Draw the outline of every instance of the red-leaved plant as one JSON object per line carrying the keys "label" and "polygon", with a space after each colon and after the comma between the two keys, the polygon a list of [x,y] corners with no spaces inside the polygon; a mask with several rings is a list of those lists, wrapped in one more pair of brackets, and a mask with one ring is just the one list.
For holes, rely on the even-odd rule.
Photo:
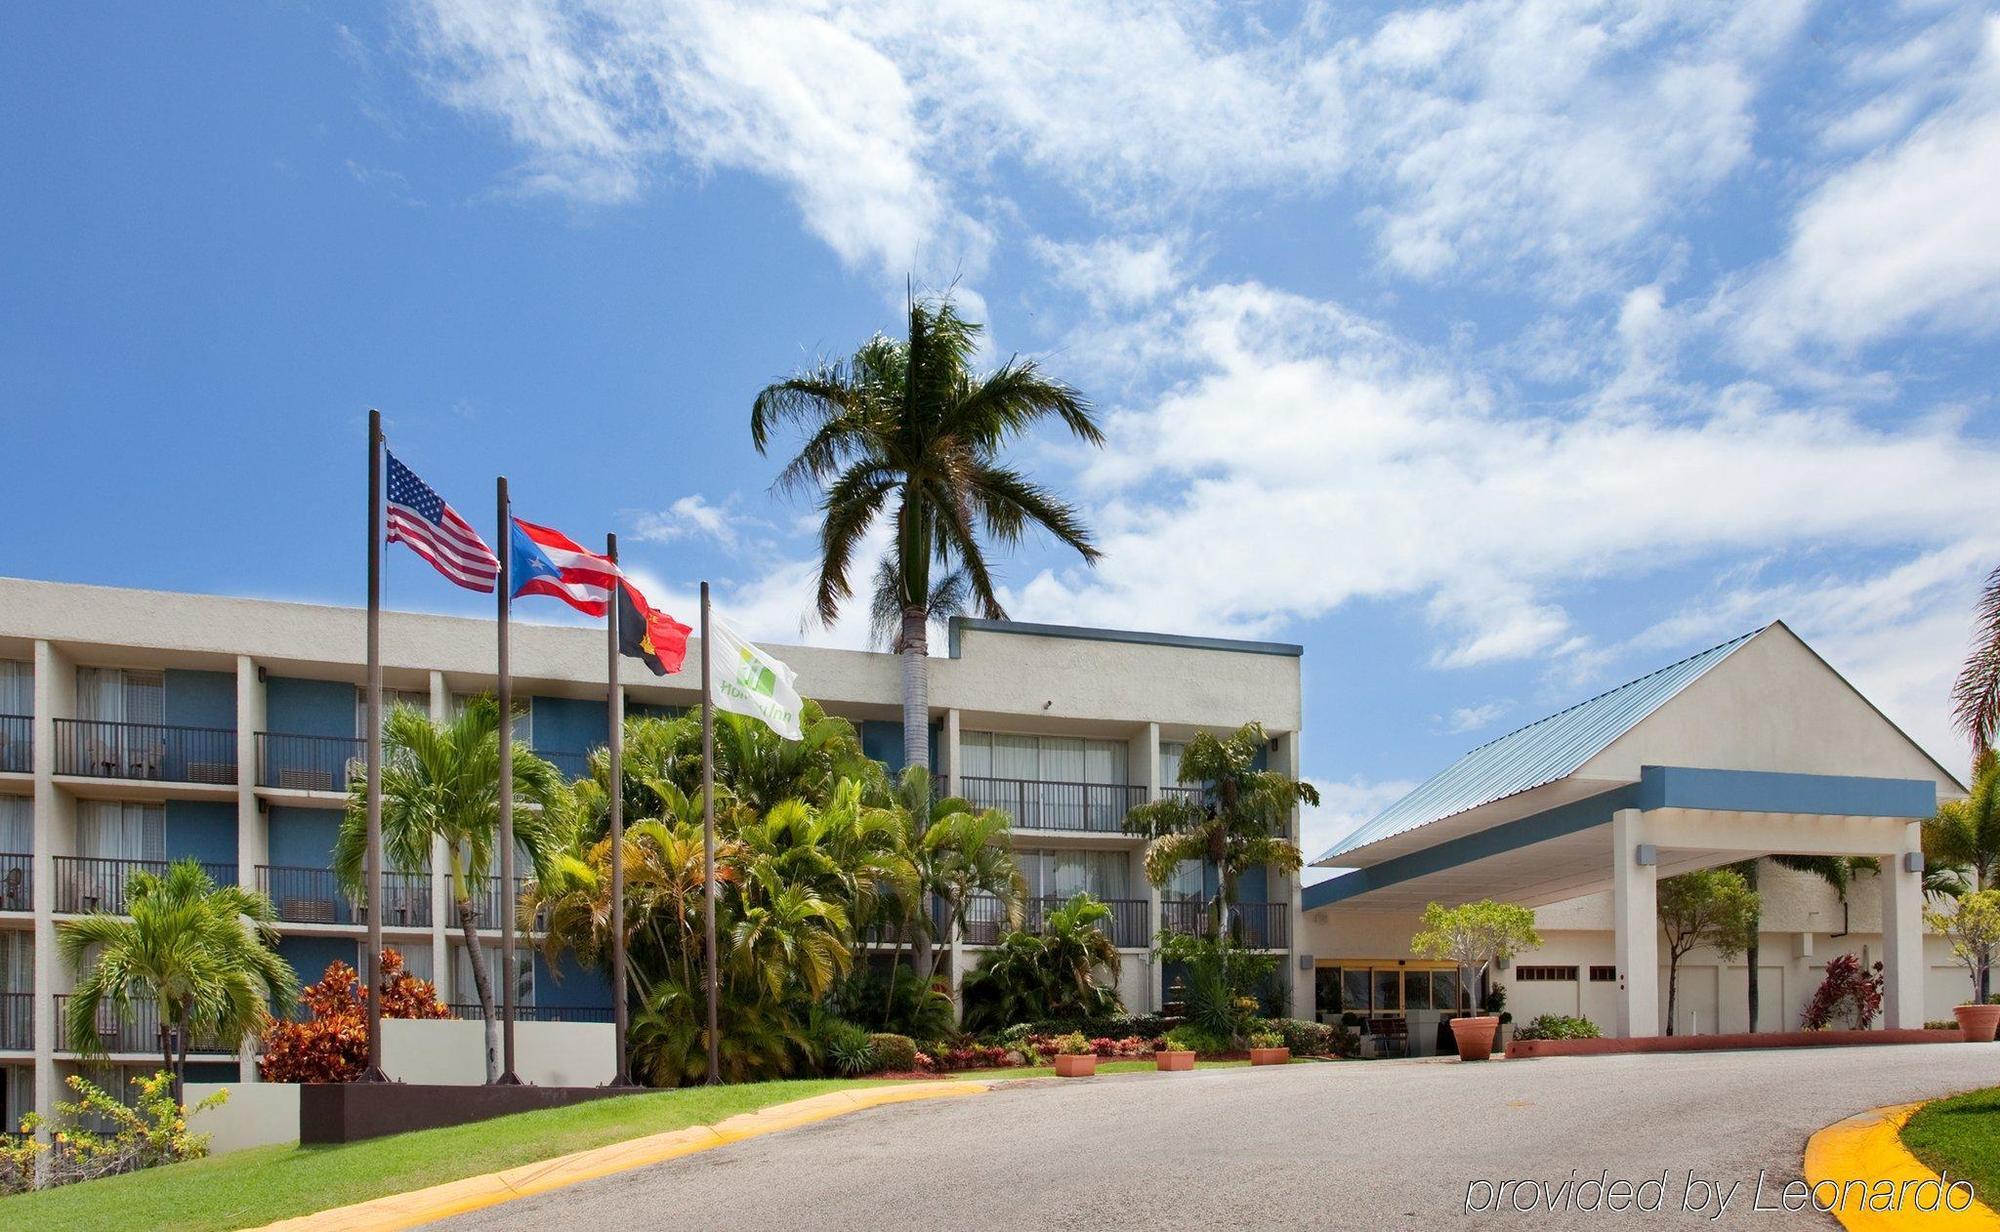
{"label": "red-leaved plant", "polygon": [[[329,966],[320,981],[301,992],[300,1002],[312,1015],[305,1021],[278,1020],[266,1031],[258,1064],[261,1077],[267,1082],[330,1083],[355,1081],[366,1068],[368,1049],[367,1011],[355,968],[338,960]],[[432,983],[405,972],[401,955],[395,949],[385,949],[380,956],[383,1017],[399,1019],[442,1019],[452,1017],[445,1005],[438,1000]]]}
{"label": "red-leaved plant", "polygon": [[1861,1029],[1867,1029],[1881,1010],[1883,995],[1883,965],[1879,962],[1865,970],[1856,955],[1846,954],[1830,960],[1826,966],[1824,978],[1803,1012],[1801,1025],[1808,1030],[1822,1030],[1851,1024]]}

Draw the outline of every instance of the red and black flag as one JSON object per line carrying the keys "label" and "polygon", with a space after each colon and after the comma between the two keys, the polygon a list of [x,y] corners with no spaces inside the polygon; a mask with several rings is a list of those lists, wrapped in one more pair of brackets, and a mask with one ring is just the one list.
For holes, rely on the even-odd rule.
{"label": "red and black flag", "polygon": [[655,674],[664,676],[677,673],[683,664],[691,628],[652,608],[644,596],[627,580],[621,577],[618,589],[620,653],[642,660]]}

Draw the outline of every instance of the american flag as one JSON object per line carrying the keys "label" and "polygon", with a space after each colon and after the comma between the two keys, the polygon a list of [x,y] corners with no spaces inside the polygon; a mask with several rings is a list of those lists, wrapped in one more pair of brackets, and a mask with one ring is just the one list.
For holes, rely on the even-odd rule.
{"label": "american flag", "polygon": [[403,542],[455,584],[470,590],[489,593],[495,589],[499,570],[498,558],[470,525],[432,489],[392,455],[387,454],[387,542]]}

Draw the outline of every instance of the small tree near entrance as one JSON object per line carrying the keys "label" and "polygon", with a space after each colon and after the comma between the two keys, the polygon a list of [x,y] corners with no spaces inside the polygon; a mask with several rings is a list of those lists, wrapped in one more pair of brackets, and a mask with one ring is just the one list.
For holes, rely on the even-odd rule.
{"label": "small tree near entrance", "polygon": [[2000,889],[1988,889],[1961,896],[1950,913],[1928,909],[1925,914],[1926,925],[1949,940],[1953,956],[1969,970],[1972,986],[1972,995],[1965,1004],[1979,1004],[1985,991],[1990,985],[1990,971],[1995,953],[2000,951]]}
{"label": "small tree near entrance", "polygon": [[1422,919],[1422,930],[1411,939],[1411,952],[1420,958],[1454,961],[1460,972],[1460,997],[1471,1007],[1478,978],[1493,960],[1511,960],[1520,950],[1537,948],[1542,944],[1530,909],[1487,899],[1448,908],[1437,902],[1427,904]]}
{"label": "small tree near entrance", "polygon": [[1658,885],[1657,914],[1667,937],[1669,970],[1666,1034],[1675,1034],[1679,962],[1694,949],[1706,946],[1726,961],[1744,952],[1754,938],[1760,916],[1759,897],[1740,872],[1725,867],[1698,871],[1666,879]]}

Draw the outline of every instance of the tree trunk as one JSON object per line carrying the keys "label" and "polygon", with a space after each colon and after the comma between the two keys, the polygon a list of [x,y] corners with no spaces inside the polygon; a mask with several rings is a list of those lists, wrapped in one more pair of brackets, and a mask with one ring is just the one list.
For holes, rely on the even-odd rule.
{"label": "tree trunk", "polygon": [[1675,1025],[1677,998],[1678,955],[1674,955],[1670,957],[1669,976],[1669,986],[1667,1008],[1666,1035],[1671,1036],[1675,1034]]}
{"label": "tree trunk", "polygon": [[179,1009],[178,1040],[178,1054],[174,1071],[173,1099],[176,1103],[185,1106],[184,1089],[190,1030],[188,1023],[190,1004],[184,1001]]}
{"label": "tree trunk", "polygon": [[164,1008],[157,1028],[159,1045],[161,1049],[163,1062],[162,1071],[168,1074],[173,1083],[173,1096],[177,1104],[181,1101],[181,1094],[177,1079],[172,1079],[175,1071],[169,1017]]}
{"label": "tree trunk", "polygon": [[[1749,940],[1745,953],[1748,970],[1747,995],[1748,1030],[1753,1034],[1759,1031],[1760,1003],[1759,973],[1761,922],[1759,918]],[[1758,890],[1758,861],[1751,860],[1749,866],[1746,879],[1753,893]]]}
{"label": "tree trunk", "polygon": [[468,897],[457,900],[457,912],[477,995],[482,1008],[486,1049],[486,1074],[488,1083],[496,1082],[499,1076],[500,1042],[500,1028],[495,1009],[493,992],[485,965],[478,937],[477,921],[472,900]]}
{"label": "tree trunk", "polygon": [[[918,766],[930,768],[928,714],[927,611],[921,605],[905,605],[897,647],[901,660],[904,767]],[[917,923],[912,940],[914,966],[920,974],[932,967],[931,913],[929,902],[919,902],[924,918]],[[927,819],[930,797],[928,791],[915,803],[919,826]]]}

